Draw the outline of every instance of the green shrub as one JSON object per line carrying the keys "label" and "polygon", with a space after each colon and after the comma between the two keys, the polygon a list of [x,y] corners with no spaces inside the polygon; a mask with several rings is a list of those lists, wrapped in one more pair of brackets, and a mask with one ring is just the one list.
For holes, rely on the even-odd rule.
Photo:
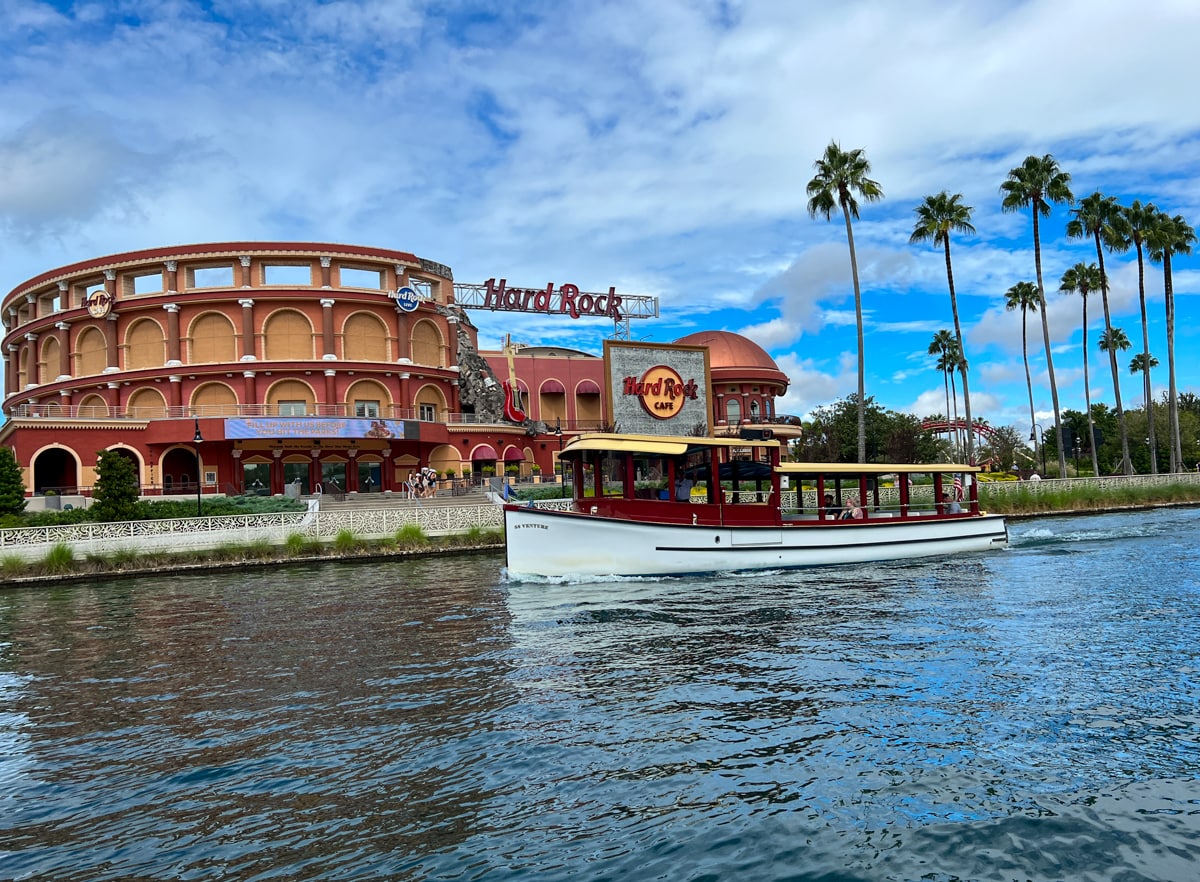
{"label": "green shrub", "polygon": [[394,535],[396,546],[403,550],[412,549],[427,546],[429,542],[429,538],[422,527],[415,523],[406,523]]}
{"label": "green shrub", "polygon": [[348,528],[342,528],[336,535],[333,541],[333,547],[339,553],[348,553],[357,549],[360,543],[354,532]]}
{"label": "green shrub", "polygon": [[54,545],[46,554],[41,563],[43,570],[47,573],[53,575],[62,575],[70,572],[75,568],[76,560],[74,549],[68,544],[60,542]]}
{"label": "green shrub", "polygon": [[291,533],[286,537],[285,544],[285,549],[290,556],[299,556],[305,553],[308,549],[308,539],[303,533]]}
{"label": "green shrub", "polygon": [[0,560],[0,574],[4,579],[15,578],[24,574],[28,568],[26,561],[19,556],[15,555],[5,555]]}

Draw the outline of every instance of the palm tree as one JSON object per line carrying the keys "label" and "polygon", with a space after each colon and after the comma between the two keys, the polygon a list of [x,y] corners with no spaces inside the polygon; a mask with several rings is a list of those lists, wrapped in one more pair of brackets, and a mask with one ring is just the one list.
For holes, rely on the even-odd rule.
{"label": "palm tree", "polygon": [[948,433],[953,448],[956,452],[961,451],[963,444],[962,431],[959,421],[956,386],[954,375],[959,368],[961,358],[958,352],[956,343],[951,336],[948,346],[938,359],[936,367],[944,372],[948,379],[953,405],[953,411],[947,413],[947,423],[953,428]]}
{"label": "palm tree", "polygon": [[1147,415],[1147,434],[1150,451],[1151,474],[1157,474],[1157,443],[1153,409],[1151,401],[1152,393],[1150,370],[1158,361],[1151,358],[1149,349],[1148,330],[1145,290],[1144,243],[1146,233],[1154,224],[1159,211],[1152,203],[1143,204],[1135,199],[1130,206],[1122,209],[1125,220],[1124,232],[1130,245],[1135,247],[1137,256],[1143,349],[1141,362],[1143,374],[1143,394]]}
{"label": "palm tree", "polygon": [[[1104,247],[1113,250],[1122,250],[1125,246],[1124,215],[1115,197],[1106,197],[1097,191],[1081,200],[1076,208],[1071,211],[1075,215],[1068,223],[1066,229],[1069,238],[1091,237],[1094,241],[1099,265],[1106,336],[1113,331],[1108,296],[1108,283],[1104,261]],[[1122,473],[1126,475],[1134,474],[1129,453],[1128,431],[1120,391],[1116,351],[1110,348],[1108,353],[1121,441],[1122,457]]]}
{"label": "palm tree", "polygon": [[947,366],[952,364],[954,359],[950,357],[955,345],[955,338],[948,329],[942,329],[934,334],[927,351],[929,355],[938,356],[936,367],[943,375],[945,391],[947,423],[950,419],[951,389],[953,366],[948,371]]}
{"label": "palm tree", "polygon": [[1174,254],[1191,254],[1191,244],[1196,242],[1196,233],[1181,215],[1170,216],[1160,212],[1153,224],[1144,234],[1146,243],[1149,247],[1151,261],[1163,263],[1167,335],[1169,384],[1168,389],[1168,414],[1170,445],[1170,472],[1176,472],[1183,467],[1178,414],[1178,395],[1176,381],[1174,350],[1174,302],[1171,260]]}
{"label": "palm tree", "polygon": [[974,463],[974,438],[968,379],[968,362],[966,357],[956,297],[950,250],[950,233],[975,234],[975,229],[970,222],[973,208],[960,203],[962,194],[949,195],[944,189],[939,194],[927,197],[915,210],[917,220],[910,238],[910,243],[932,241],[935,246],[943,245],[949,290],[964,396],[964,404],[967,427],[966,432],[966,454],[968,463]]}
{"label": "palm tree", "polygon": [[1135,374],[1158,366],[1159,362],[1154,356],[1147,353],[1137,353],[1131,360],[1129,368],[1131,374]]}
{"label": "palm tree", "polygon": [[857,197],[869,202],[879,201],[884,196],[880,185],[869,177],[870,165],[861,148],[844,152],[836,142],[831,142],[826,149],[824,155],[814,163],[817,174],[807,183],[808,211],[811,217],[822,216],[828,221],[839,206],[844,218],[849,249],[856,311],[858,355],[858,389],[857,400],[858,462],[866,463],[864,330],[862,316],[861,295],[851,219],[859,219]]}
{"label": "palm tree", "polygon": [[1088,353],[1088,334],[1087,301],[1088,293],[1100,287],[1100,271],[1097,263],[1087,264],[1080,262],[1066,271],[1061,278],[1060,291],[1068,293],[1078,292],[1081,296],[1083,303],[1082,321],[1083,325],[1083,351],[1084,385],[1086,409],[1092,461],[1094,475],[1100,475],[1095,441],[1095,430],[1090,398],[1090,377]]}
{"label": "palm tree", "polygon": [[[1006,310],[1011,311],[1020,308],[1022,319],[1022,330],[1023,358],[1028,388],[1031,422],[1031,427],[1036,426],[1036,421],[1030,371],[1029,369],[1027,339],[1027,312],[1038,312],[1037,288],[1033,283],[1026,281],[1015,283],[1006,293]],[[1035,455],[1036,453],[1036,436],[1035,429],[1031,428],[1031,439],[1035,441]]]}
{"label": "palm tree", "polygon": [[1017,167],[1011,170],[999,189],[1003,192],[1002,209],[1006,212],[1014,212],[1029,207],[1032,215],[1036,280],[1041,313],[1046,360],[1054,413],[1060,476],[1066,476],[1066,464],[1061,415],[1052,358],[1041,261],[1039,218],[1050,214],[1052,203],[1073,203],[1073,195],[1069,187],[1070,175],[1062,170],[1050,153],[1040,157],[1030,155]]}

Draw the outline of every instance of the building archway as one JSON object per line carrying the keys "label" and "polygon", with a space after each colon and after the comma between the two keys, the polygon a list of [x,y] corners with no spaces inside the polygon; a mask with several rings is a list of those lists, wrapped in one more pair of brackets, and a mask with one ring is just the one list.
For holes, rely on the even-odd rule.
{"label": "building archway", "polygon": [[165,453],[162,459],[162,481],[164,494],[173,494],[196,493],[199,476],[199,462],[195,449],[177,445]]}
{"label": "building archway", "polygon": [[47,448],[35,454],[31,461],[32,488],[34,493],[43,493],[49,489],[61,494],[64,490],[72,492],[78,489],[80,468],[78,457],[70,449],[55,446]]}

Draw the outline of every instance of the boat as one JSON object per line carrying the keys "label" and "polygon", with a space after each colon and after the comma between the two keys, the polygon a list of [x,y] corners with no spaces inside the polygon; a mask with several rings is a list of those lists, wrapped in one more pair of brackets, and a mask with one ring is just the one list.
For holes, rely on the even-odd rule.
{"label": "boat", "polygon": [[562,504],[510,503],[504,506],[507,575],[511,580],[532,577],[656,576],[796,568],[983,552],[1008,547],[1005,518],[979,510],[977,466],[962,464],[873,464],[782,461],[783,445],[765,432],[746,432],[745,437],[673,436],[596,433],[580,435],[565,446],[560,457],[565,475],[570,473],[573,497]]}

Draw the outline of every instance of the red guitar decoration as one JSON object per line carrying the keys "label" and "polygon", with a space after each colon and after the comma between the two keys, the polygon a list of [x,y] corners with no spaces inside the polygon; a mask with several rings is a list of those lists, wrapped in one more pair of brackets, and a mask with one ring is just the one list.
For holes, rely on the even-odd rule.
{"label": "red guitar decoration", "polygon": [[522,393],[517,383],[514,364],[514,349],[508,336],[506,336],[504,349],[507,359],[509,371],[509,378],[502,383],[505,395],[503,410],[505,419],[516,424],[524,423],[526,416],[522,400]]}

